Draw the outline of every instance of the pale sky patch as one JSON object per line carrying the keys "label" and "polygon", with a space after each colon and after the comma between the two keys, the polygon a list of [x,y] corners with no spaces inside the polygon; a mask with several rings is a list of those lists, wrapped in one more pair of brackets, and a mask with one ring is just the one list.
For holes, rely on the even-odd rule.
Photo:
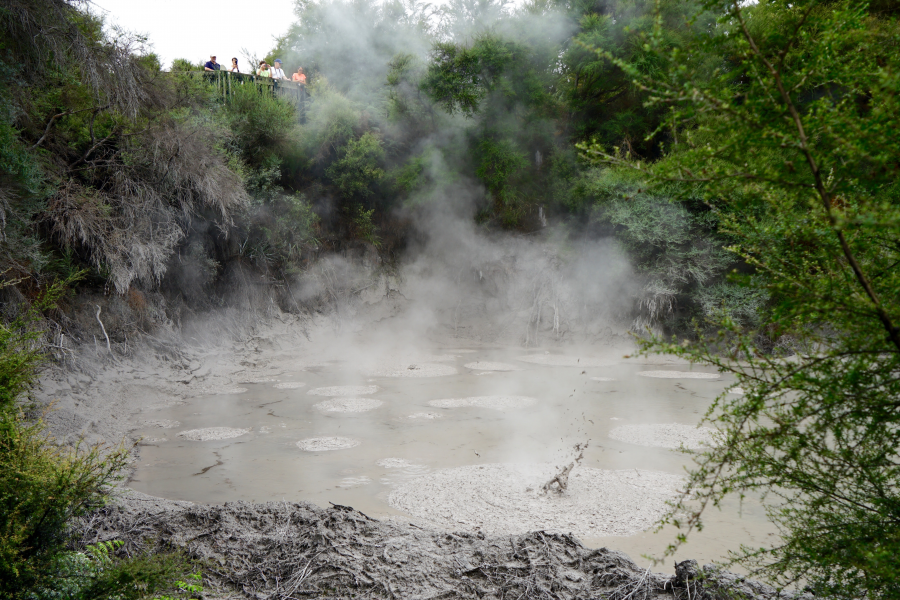
{"label": "pale sky patch", "polygon": [[234,0],[92,0],[92,11],[105,17],[108,25],[116,25],[133,32],[147,35],[152,48],[160,57],[164,69],[168,69],[174,58],[185,58],[194,63],[208,60],[211,53],[215,54],[219,63],[229,66],[231,57],[238,57],[243,73],[251,70],[244,57],[243,48],[249,50],[251,54],[262,57],[275,46],[275,38],[284,34],[295,20],[293,0],[255,0],[238,2]]}

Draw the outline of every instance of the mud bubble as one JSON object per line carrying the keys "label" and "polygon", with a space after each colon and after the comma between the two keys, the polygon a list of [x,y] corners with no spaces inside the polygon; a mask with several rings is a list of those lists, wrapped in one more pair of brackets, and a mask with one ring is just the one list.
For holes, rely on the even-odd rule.
{"label": "mud bubble", "polygon": [[173,420],[162,419],[158,420],[146,420],[142,422],[142,425],[146,427],[173,428],[181,425],[181,421]]}
{"label": "mud bubble", "polygon": [[298,389],[306,386],[306,383],[302,382],[283,382],[277,383],[273,386],[276,389]]}
{"label": "mud bubble", "polygon": [[403,418],[409,420],[433,420],[440,419],[444,418],[444,415],[438,413],[426,412],[420,412],[414,413]]}
{"label": "mud bubble", "polygon": [[537,401],[535,398],[523,396],[479,396],[477,397],[456,398],[442,399],[429,401],[428,405],[440,408],[456,408],[467,407],[486,408],[496,410],[519,409],[534,405]]}
{"label": "mud bubble", "polygon": [[335,486],[339,488],[348,489],[368,485],[372,483],[372,479],[366,476],[359,476],[357,477],[347,477],[342,480]]}
{"label": "mud bubble", "polygon": [[205,386],[198,389],[199,394],[212,395],[217,395],[240,394],[248,391],[248,388],[231,385],[222,385],[218,386]]}
{"label": "mud bubble", "polygon": [[389,469],[396,468],[407,468],[417,466],[405,459],[399,458],[384,458],[376,461],[376,465],[385,468]]}
{"label": "mud bubble", "polygon": [[297,447],[304,451],[313,452],[338,450],[352,448],[358,446],[361,442],[355,439],[336,436],[325,436],[319,437],[307,438],[296,442]]}
{"label": "mud bubble", "polygon": [[377,385],[361,386],[346,385],[348,386],[332,386],[316,388],[308,391],[307,394],[311,395],[328,396],[332,397],[341,396],[357,396],[375,394],[379,389]]}
{"label": "mud bubble", "polygon": [[380,400],[369,398],[348,398],[338,397],[322,401],[314,405],[318,409],[328,412],[361,413],[376,409],[382,406],[383,402]]}
{"label": "mud bubble", "polygon": [[181,438],[191,441],[210,441],[230,439],[244,435],[250,432],[250,428],[242,429],[226,427],[210,427],[208,428],[195,429],[183,431],[178,434]]}

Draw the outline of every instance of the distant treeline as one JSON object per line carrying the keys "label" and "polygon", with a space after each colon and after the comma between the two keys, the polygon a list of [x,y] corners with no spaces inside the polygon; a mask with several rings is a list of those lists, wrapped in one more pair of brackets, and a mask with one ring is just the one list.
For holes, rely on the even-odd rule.
{"label": "distant treeline", "polygon": [[[565,226],[570,235],[615,236],[628,251],[642,279],[640,295],[634,299],[635,325],[686,333],[692,321],[726,310],[737,321],[756,325],[766,296],[729,283],[726,273],[751,268],[724,248],[734,241],[703,197],[702,183],[651,184],[635,170],[598,164],[584,150],[597,147],[635,164],[658,160],[682,148],[699,123],[672,121],[672,106],[659,102],[622,67],[628,64],[647,77],[668,76],[648,37],[656,27],[667,50],[692,47],[692,64],[700,77],[734,62],[726,49],[699,48],[693,41],[720,28],[724,9],[712,4],[666,0],[532,1],[517,7],[498,0],[455,0],[437,8],[422,2],[298,1],[297,19],[268,56],[306,67],[310,100],[303,124],[288,104],[242,89],[226,104],[198,79],[178,75],[197,66],[176,59],[168,76],[141,37],[107,29],[80,0],[24,1],[2,9],[3,34],[0,58],[2,270],[23,294],[87,267],[85,283],[141,299],[160,290],[193,309],[226,304],[238,271],[249,269],[267,281],[287,283],[320,253],[372,244],[390,264],[408,243],[414,213],[443,203],[487,228],[532,233],[548,223]],[[758,23],[773,19],[761,6]]]}

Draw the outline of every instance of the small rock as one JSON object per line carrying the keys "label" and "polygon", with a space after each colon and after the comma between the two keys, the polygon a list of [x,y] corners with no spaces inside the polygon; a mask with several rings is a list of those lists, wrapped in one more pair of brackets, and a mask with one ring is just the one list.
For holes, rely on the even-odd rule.
{"label": "small rock", "polygon": [[683,585],[692,580],[696,579],[700,572],[698,562],[692,559],[689,559],[675,564],[675,577],[676,585]]}

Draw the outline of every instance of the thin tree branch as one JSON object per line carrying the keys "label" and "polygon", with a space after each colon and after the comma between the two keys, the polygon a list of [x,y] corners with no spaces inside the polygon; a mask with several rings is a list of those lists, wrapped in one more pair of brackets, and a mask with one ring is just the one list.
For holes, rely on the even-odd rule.
{"label": "thin tree branch", "polygon": [[29,148],[29,151],[34,150],[42,144],[48,135],[51,128],[57,119],[66,116],[95,109],[89,108],[87,109],[73,110],[60,113],[53,116],[48,123],[41,138]]}

